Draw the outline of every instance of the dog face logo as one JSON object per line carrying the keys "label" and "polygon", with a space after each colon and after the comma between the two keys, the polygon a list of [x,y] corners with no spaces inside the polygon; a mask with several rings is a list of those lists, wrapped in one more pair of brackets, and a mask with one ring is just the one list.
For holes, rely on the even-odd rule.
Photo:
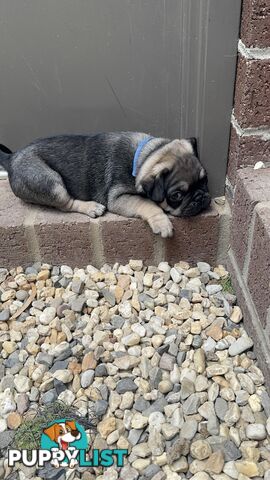
{"label": "dog face logo", "polygon": [[43,430],[43,431],[53,442],[57,443],[60,449],[65,450],[69,449],[71,443],[81,438],[81,434],[78,430],[75,421],[67,421],[62,423],[55,423],[49,427]]}
{"label": "dog face logo", "polygon": [[86,434],[82,426],[75,421],[70,419],[60,419],[50,424],[44,429],[41,438],[41,448],[49,450],[53,453],[54,457],[51,463],[56,467],[68,465],[71,469],[78,463],[76,453],[79,449],[88,449],[88,442]]}

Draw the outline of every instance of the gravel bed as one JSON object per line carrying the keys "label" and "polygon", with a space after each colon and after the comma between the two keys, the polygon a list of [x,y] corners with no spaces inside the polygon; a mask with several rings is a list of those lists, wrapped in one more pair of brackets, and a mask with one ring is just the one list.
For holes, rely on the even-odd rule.
{"label": "gravel bed", "polygon": [[[270,479],[270,400],[253,349],[253,342],[244,329],[241,310],[236,304],[236,297],[230,290],[228,273],[221,264],[214,269],[202,261],[193,267],[183,261],[171,267],[164,261],[156,267],[145,267],[140,260],[131,260],[128,265],[105,266],[99,270],[90,265],[83,269],[36,264],[25,269],[19,267],[12,271],[0,268],[0,477],[20,480],[46,478],[95,480],[177,480],[181,479],[208,480],[223,480]],[[48,465],[43,470],[23,466],[12,472],[5,458],[7,446],[12,443],[20,425],[42,406],[50,404],[58,399],[73,407],[83,416],[94,411],[98,421],[93,448],[125,448],[130,451],[124,468],[111,467],[104,471],[79,468],[58,470]]]}

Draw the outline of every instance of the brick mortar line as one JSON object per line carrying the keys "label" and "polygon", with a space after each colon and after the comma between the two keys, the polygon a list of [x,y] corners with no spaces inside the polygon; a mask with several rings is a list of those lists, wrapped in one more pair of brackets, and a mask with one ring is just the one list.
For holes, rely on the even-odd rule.
{"label": "brick mortar line", "polygon": [[164,261],[165,255],[165,241],[160,235],[156,235],[154,239],[154,244],[153,251],[154,261],[157,266],[161,261]]}
{"label": "brick mortar line", "polygon": [[253,243],[254,233],[256,214],[256,208],[258,204],[258,202],[254,207],[250,224],[248,230],[248,235],[247,248],[245,256],[243,268],[242,272],[243,278],[245,282],[247,281],[248,271],[251,255]]}
{"label": "brick mortar line", "polygon": [[225,200],[225,204],[221,205],[215,204],[219,214],[218,235],[217,253],[216,256],[217,262],[221,264],[226,263],[226,259],[227,257],[230,244],[230,235],[231,219],[232,219],[230,206],[227,200]]}
{"label": "brick mortar line", "polygon": [[26,236],[27,241],[27,245],[33,259],[33,261],[41,261],[41,256],[39,246],[38,238],[34,227],[35,219],[36,219],[37,211],[33,209],[25,218],[23,224]]}
{"label": "brick mortar line", "polygon": [[247,137],[256,136],[260,138],[261,140],[268,141],[270,140],[270,128],[266,127],[252,127],[242,128],[239,124],[235,116],[234,111],[232,112],[231,121],[232,127],[234,128],[239,137]]}
{"label": "brick mortar line", "polygon": [[232,184],[228,177],[229,176],[226,176],[225,183],[225,189],[227,189],[228,194],[231,195],[232,200],[234,197],[235,190],[236,186]]}
{"label": "brick mortar line", "polygon": [[266,325],[264,330],[267,335],[270,335],[270,305],[267,309],[266,316],[266,321],[265,325]]}
{"label": "brick mortar line", "polygon": [[238,51],[242,56],[243,57],[250,60],[270,60],[270,47],[261,48],[255,47],[246,47],[242,40],[240,39],[239,38],[238,45]]}
{"label": "brick mortar line", "polygon": [[260,350],[263,352],[264,358],[268,366],[270,363],[270,357],[268,343],[264,333],[264,330],[261,323],[255,306],[252,297],[246,284],[242,277],[240,270],[239,270],[237,262],[231,248],[228,253],[228,256],[235,273],[236,280],[241,290],[246,304],[252,319],[253,326],[257,333],[260,344]]}
{"label": "brick mortar line", "polygon": [[106,259],[104,253],[103,238],[101,230],[101,222],[98,220],[94,221],[90,221],[89,226],[89,239],[91,243],[92,249],[92,257],[91,262],[96,264],[99,268],[106,263]]}

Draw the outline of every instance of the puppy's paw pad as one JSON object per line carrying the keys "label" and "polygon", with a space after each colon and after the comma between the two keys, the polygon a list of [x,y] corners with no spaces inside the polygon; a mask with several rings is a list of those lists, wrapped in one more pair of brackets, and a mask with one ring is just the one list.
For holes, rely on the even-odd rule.
{"label": "puppy's paw pad", "polygon": [[167,216],[163,214],[159,214],[150,218],[148,222],[154,234],[160,234],[162,238],[167,238],[172,236],[173,234],[173,227],[171,222]]}
{"label": "puppy's paw pad", "polygon": [[92,218],[95,218],[103,215],[106,209],[107,208],[103,205],[99,203],[95,202],[89,202],[89,204],[87,210],[87,215]]}

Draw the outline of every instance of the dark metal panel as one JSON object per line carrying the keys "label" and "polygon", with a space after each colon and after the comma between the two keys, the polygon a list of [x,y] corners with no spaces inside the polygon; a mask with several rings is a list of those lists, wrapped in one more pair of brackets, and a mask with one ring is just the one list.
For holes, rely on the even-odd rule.
{"label": "dark metal panel", "polygon": [[1,104],[0,131],[1,141],[16,149],[37,137],[66,132],[74,133],[95,131],[122,130],[148,131],[155,135],[174,137],[185,136],[199,136],[202,161],[208,169],[212,194],[223,194],[232,101],[241,0],[214,1],[210,0],[56,0],[0,0],[0,100]]}

